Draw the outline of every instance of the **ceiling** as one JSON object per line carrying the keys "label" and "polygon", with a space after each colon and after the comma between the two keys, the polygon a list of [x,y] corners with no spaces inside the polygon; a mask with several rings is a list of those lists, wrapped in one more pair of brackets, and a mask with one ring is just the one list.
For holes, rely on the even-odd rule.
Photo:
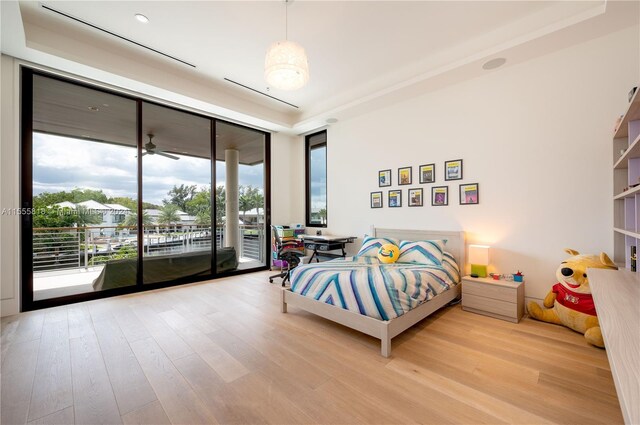
{"label": "ceiling", "polygon": [[[163,86],[160,74],[184,79],[176,91],[192,100],[220,106],[218,113],[232,117],[236,111],[241,120],[270,129],[304,131],[324,124],[327,118],[345,119],[401,92],[413,95],[444,84],[443,76],[465,69],[457,78],[472,78],[482,74],[481,64],[491,58],[507,54],[507,66],[561,47],[568,38],[574,43],[638,23],[638,2],[572,1],[311,1],[297,0],[289,5],[289,39],[300,43],[307,51],[311,76],[309,84],[299,91],[289,92],[268,88],[263,78],[264,58],[268,45],[284,37],[284,2],[278,1],[141,1],[43,2],[47,6],[195,65],[190,67],[49,11],[36,2],[3,2],[2,51],[29,60],[52,61],[51,55],[118,75],[111,80],[136,89],[130,81],[123,82],[122,76],[159,89]],[[292,107],[226,82],[225,77],[298,106]],[[116,67],[112,55],[126,58],[128,66]],[[133,18],[135,13],[145,14],[151,21],[144,25]],[[81,42],[93,45],[93,50],[82,50]],[[158,96],[167,98],[170,94],[158,92]],[[96,70],[96,79],[105,80]],[[407,90],[417,86],[425,87],[420,90]]]}

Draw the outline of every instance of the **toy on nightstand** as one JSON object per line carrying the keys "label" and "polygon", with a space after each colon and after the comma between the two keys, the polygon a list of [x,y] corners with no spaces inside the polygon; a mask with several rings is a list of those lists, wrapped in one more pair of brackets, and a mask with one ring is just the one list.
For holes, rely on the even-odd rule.
{"label": "toy on nightstand", "polygon": [[583,333],[587,341],[593,345],[604,348],[604,344],[587,276],[587,268],[599,268],[618,269],[614,262],[604,253],[598,255],[579,255],[579,252],[569,249],[565,250],[571,257],[561,263],[556,272],[558,282],[545,297],[543,304],[548,309],[543,309],[534,301],[529,302],[528,307],[529,314],[535,319],[551,323],[563,325],[578,332]]}

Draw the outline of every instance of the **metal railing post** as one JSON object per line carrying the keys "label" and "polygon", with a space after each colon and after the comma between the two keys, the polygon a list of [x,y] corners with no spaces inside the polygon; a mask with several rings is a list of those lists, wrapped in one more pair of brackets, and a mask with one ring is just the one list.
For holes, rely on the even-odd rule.
{"label": "metal railing post", "polygon": [[88,268],[88,249],[89,235],[89,231],[87,227],[85,225],[85,229],[84,254],[85,270],[89,269]]}

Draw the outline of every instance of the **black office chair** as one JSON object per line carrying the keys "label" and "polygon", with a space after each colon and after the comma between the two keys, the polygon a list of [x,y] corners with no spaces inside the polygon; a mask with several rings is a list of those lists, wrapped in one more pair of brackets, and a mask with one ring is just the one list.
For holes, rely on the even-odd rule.
{"label": "black office chair", "polygon": [[275,248],[277,255],[277,260],[284,261],[288,264],[286,269],[283,268],[281,262],[280,273],[269,277],[269,282],[272,283],[274,278],[283,278],[282,284],[283,288],[288,279],[290,281],[290,271],[299,265],[304,254],[299,251],[291,249],[299,245],[294,241],[287,241],[283,242],[279,236],[276,227],[272,225],[272,232],[275,242]]}

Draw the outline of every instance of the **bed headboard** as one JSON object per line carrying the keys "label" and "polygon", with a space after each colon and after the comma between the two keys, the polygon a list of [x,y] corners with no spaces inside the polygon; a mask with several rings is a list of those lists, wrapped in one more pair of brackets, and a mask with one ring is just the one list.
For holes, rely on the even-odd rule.
{"label": "bed headboard", "polygon": [[396,229],[389,229],[373,227],[371,233],[376,237],[388,237],[403,240],[424,240],[447,239],[445,250],[453,255],[463,272],[466,267],[466,237],[464,231],[442,231],[420,230]]}

